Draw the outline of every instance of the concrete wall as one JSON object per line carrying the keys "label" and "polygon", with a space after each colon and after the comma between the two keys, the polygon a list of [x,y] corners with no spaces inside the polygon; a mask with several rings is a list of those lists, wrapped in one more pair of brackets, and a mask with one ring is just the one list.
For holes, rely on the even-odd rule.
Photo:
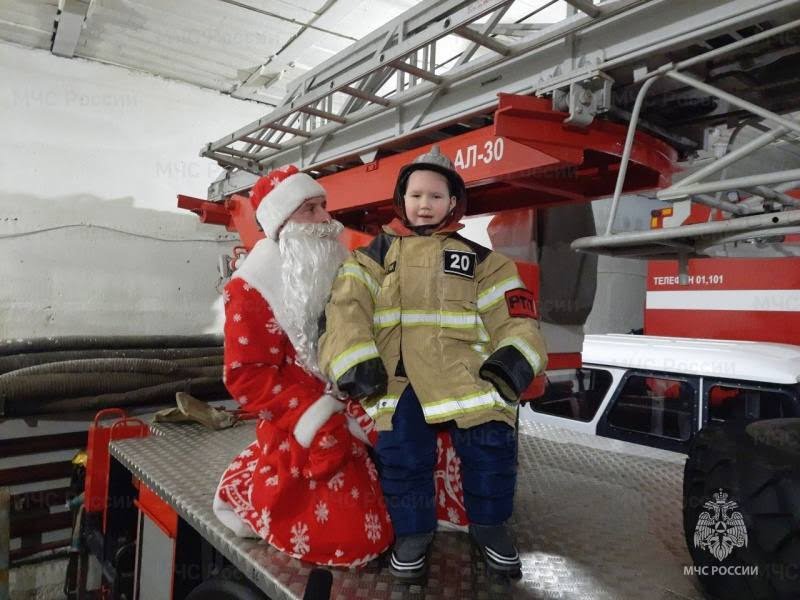
{"label": "concrete wall", "polygon": [[229,252],[238,239],[218,226],[201,225],[195,216],[176,207],[177,193],[201,197],[220,169],[211,161],[197,157],[201,146],[268,112],[267,106],[232,99],[221,94],[116,67],[75,59],[56,58],[47,52],[0,44],[0,198],[0,339],[73,334],[193,334],[209,328],[215,318],[211,307],[217,296],[217,255]]}

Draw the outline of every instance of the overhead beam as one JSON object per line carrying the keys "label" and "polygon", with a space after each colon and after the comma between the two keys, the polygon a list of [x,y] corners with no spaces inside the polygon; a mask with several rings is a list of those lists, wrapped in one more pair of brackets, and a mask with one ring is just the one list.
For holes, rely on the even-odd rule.
{"label": "overhead beam", "polygon": [[574,250],[587,252],[606,253],[610,250],[654,244],[690,241],[716,243],[714,238],[738,234],[744,234],[757,237],[777,228],[796,228],[800,223],[800,211],[785,211],[782,212],[743,216],[733,219],[686,225],[679,227],[584,237],[574,240],[569,246]]}
{"label": "overhead beam", "polygon": [[70,58],[74,56],[88,11],[93,0],[59,0],[58,14],[55,23],[55,30],[51,46],[51,52],[55,55]]}
{"label": "overhead beam", "polygon": [[575,8],[583,12],[589,16],[593,18],[597,17],[601,12],[599,8],[593,4],[592,0],[566,0],[566,2]]}
{"label": "overhead beam", "polygon": [[763,173],[724,180],[686,185],[677,185],[657,192],[656,197],[663,201],[672,201],[679,200],[685,197],[734,189],[745,189],[760,186],[766,186],[794,180],[800,178],[800,169],[793,169],[777,172]]}

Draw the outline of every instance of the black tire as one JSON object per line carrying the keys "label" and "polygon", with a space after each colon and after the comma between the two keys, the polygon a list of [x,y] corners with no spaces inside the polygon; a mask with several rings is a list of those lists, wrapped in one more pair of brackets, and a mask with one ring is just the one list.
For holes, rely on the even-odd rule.
{"label": "black tire", "polygon": [[262,593],[249,584],[220,577],[207,580],[196,587],[184,598],[186,600],[268,600],[267,596]]}
{"label": "black tire", "polygon": [[800,462],[800,418],[783,418],[758,421],[752,423],[747,426],[746,431],[749,436],[756,444],[769,446],[788,455],[793,456],[796,461]]}
{"label": "black tire", "polygon": [[[739,426],[711,424],[695,435],[684,470],[683,513],[685,539],[698,576],[706,591],[713,597],[723,600],[755,599],[784,600],[800,598],[800,457],[786,437],[786,418],[754,423],[746,429]],[[722,551],[716,543],[720,538],[702,524],[726,529],[730,525],[729,538],[740,543]],[[737,506],[727,506],[725,527],[714,517],[715,509],[706,503],[735,502]],[[742,516],[739,522],[747,530],[736,529],[736,512]],[[712,518],[700,522],[704,512]],[[717,548],[718,558],[710,551]]]}

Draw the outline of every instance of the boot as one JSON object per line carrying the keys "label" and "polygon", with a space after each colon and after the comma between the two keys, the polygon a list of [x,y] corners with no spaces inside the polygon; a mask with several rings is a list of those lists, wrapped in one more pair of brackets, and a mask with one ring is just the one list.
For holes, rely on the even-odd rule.
{"label": "boot", "polygon": [[431,532],[397,537],[392,549],[389,567],[390,573],[397,579],[406,583],[414,583],[423,580],[427,573],[428,565],[428,550],[435,534]]}
{"label": "boot", "polygon": [[486,525],[470,524],[469,529],[470,536],[481,552],[488,568],[495,573],[516,577],[521,576],[521,561],[517,549],[505,524],[493,525]]}

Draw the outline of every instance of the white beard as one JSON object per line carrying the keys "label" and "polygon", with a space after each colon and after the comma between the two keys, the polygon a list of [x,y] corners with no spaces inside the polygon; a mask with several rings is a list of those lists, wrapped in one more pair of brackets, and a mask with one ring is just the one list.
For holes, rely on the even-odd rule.
{"label": "white beard", "polygon": [[317,356],[319,329],[319,321],[330,295],[332,285],[340,266],[349,253],[337,239],[344,227],[337,220],[330,223],[309,224],[287,223],[280,232],[278,242],[281,258],[281,324],[294,345],[298,362],[308,370],[321,377]]}

